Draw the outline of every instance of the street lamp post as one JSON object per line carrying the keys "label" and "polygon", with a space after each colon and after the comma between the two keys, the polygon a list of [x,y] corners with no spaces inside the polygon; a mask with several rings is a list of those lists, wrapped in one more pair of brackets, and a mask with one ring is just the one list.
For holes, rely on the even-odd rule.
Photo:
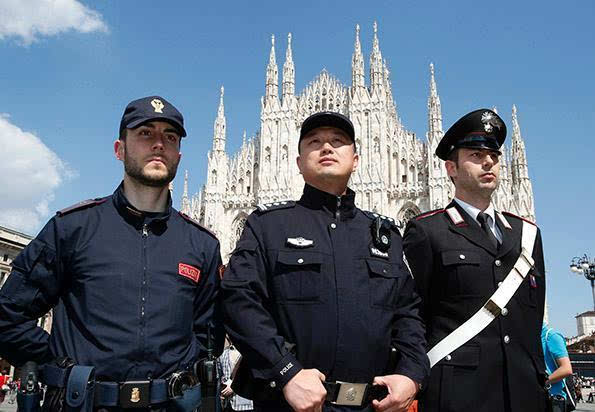
{"label": "street lamp post", "polygon": [[574,273],[581,275],[583,275],[586,279],[590,280],[592,291],[594,311],[595,309],[595,260],[591,259],[585,254],[583,257],[574,257],[571,262],[570,266],[570,270]]}

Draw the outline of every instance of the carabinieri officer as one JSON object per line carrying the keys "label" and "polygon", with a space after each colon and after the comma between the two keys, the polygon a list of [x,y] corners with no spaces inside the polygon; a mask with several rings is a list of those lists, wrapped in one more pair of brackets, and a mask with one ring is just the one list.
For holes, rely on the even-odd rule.
{"label": "carabinieri officer", "polygon": [[538,228],[532,223],[510,213],[495,210],[491,196],[498,186],[500,165],[500,148],[506,138],[506,127],[501,118],[492,110],[480,109],[465,115],[448,130],[436,149],[436,155],[445,162],[446,169],[455,186],[455,198],[446,208],[425,213],[410,221],[404,234],[404,248],[419,292],[423,299],[423,317],[426,323],[430,362],[432,366],[429,384],[420,402],[420,411],[453,412],[465,411],[486,412],[544,412],[546,399],[544,365],[540,338],[545,296],[545,274],[541,238]]}
{"label": "carabinieri officer", "polygon": [[[200,402],[200,391],[184,391],[180,388],[198,388],[193,365],[207,353],[209,328],[213,337],[211,345],[216,353],[222,350],[223,332],[216,304],[220,282],[218,273],[221,263],[218,240],[189,217],[173,209],[168,184],[175,176],[180,158],[181,137],[186,136],[181,113],[163,97],[151,96],[132,101],[125,109],[120,125],[119,137],[114,144],[115,156],[124,164],[124,180],[111,196],[84,201],[58,212],[14,261],[12,273],[0,292],[0,355],[17,367],[30,360],[45,365],[43,377],[48,388],[44,404],[44,410],[64,410],[66,405],[77,410],[141,408],[155,410],[171,408],[174,402],[185,410],[193,410]],[[36,320],[50,310],[54,311],[51,334],[36,326]]]}
{"label": "carabinieri officer", "polygon": [[230,260],[222,282],[224,315],[227,332],[243,356],[233,387],[235,392],[254,401],[256,410],[267,411],[340,411],[347,410],[370,411],[373,406],[379,410],[405,411],[429,373],[425,350],[424,327],[419,314],[420,297],[414,292],[414,282],[404,263],[401,236],[392,219],[355,207],[355,193],[346,186],[358,163],[353,125],[349,119],[339,113],[321,112],[308,117],[301,126],[297,164],[306,183],[300,200],[263,204],[249,216],[243,233]]}

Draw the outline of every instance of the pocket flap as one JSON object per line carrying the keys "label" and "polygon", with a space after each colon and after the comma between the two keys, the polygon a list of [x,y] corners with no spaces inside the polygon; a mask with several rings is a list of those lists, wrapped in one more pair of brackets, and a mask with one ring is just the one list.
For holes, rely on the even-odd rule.
{"label": "pocket flap", "polygon": [[445,251],[441,253],[442,261],[443,265],[447,266],[450,265],[477,264],[481,263],[479,254],[475,251],[465,250],[453,250],[451,251]]}
{"label": "pocket flap", "polygon": [[318,252],[306,251],[294,251],[280,250],[278,254],[277,261],[285,265],[292,265],[299,266],[303,265],[322,264],[323,262],[323,254]]}
{"label": "pocket flap", "polygon": [[470,345],[464,345],[459,348],[453,352],[450,356],[450,360],[447,360],[447,358],[443,359],[441,363],[444,365],[460,366],[465,367],[478,367],[480,360],[480,346],[476,344]]}
{"label": "pocket flap", "polygon": [[373,259],[368,259],[366,260],[369,270],[376,275],[381,276],[387,278],[393,278],[399,276],[399,271],[397,270],[397,266],[392,265],[388,262],[381,261]]}

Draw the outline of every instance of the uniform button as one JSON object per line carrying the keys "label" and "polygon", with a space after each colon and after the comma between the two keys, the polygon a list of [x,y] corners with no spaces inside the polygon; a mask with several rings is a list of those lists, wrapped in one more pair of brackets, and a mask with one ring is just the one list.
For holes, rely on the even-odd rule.
{"label": "uniform button", "polygon": [[297,261],[297,263],[301,264],[305,261],[301,258],[299,258]]}
{"label": "uniform button", "polygon": [[335,229],[337,227],[335,223],[331,223],[330,227],[333,229]]}
{"label": "uniform button", "polygon": [[507,344],[510,342],[510,337],[507,335],[505,335],[503,341],[504,339],[504,343]]}
{"label": "uniform button", "polygon": [[502,282],[498,282],[497,286],[500,287],[502,284]]}
{"label": "uniform button", "polygon": [[145,301],[145,297],[143,297],[140,299],[144,302]]}
{"label": "uniform button", "polygon": [[497,267],[500,267],[502,263],[501,262],[500,260],[497,260],[494,262]]}
{"label": "uniform button", "polygon": [[466,258],[467,257],[463,254],[462,254],[458,257],[462,260],[465,260]]}
{"label": "uniform button", "polygon": [[508,309],[507,308],[503,308],[501,312],[501,313],[503,316],[507,316],[508,312]]}
{"label": "uniform button", "polygon": [[276,383],[275,381],[271,381],[269,385],[271,388],[275,388],[276,387]]}
{"label": "uniform button", "polygon": [[450,354],[448,355],[446,355],[445,359],[446,361],[450,361],[452,358]]}

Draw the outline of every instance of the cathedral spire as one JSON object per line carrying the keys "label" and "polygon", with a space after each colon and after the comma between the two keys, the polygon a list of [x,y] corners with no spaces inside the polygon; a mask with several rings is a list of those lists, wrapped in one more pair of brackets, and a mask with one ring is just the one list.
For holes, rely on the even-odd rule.
{"label": "cathedral spire", "polygon": [[283,82],[282,87],[283,101],[287,98],[293,97],[295,92],[295,70],[294,63],[292,57],[292,50],[291,45],[292,35],[290,32],[288,35],[288,43],[286,51],[286,57],[285,62],[283,66]]}
{"label": "cathedral spire", "polygon": [[352,90],[354,91],[365,87],[364,61],[361,48],[360,39],[360,28],[358,23],[356,26],[356,34],[355,41],[354,52],[352,56]]}
{"label": "cathedral spire", "polygon": [[224,88],[225,87],[221,86],[220,93],[220,100],[219,104],[217,117],[214,124],[213,147],[213,151],[225,151],[226,131],[226,121],[224,107]]}
{"label": "cathedral spire", "polygon": [[183,192],[181,206],[181,212],[188,214],[190,214],[191,205],[190,202],[188,195],[188,170],[185,170],[184,181]]}
{"label": "cathedral spire", "polygon": [[276,63],[275,50],[275,37],[273,34],[271,37],[271,49],[269,58],[269,62],[267,66],[266,76],[265,95],[265,101],[278,98],[278,68]]}
{"label": "cathedral spire", "polygon": [[442,117],[440,100],[437,89],[435,78],[435,71],[433,63],[430,63],[430,90],[427,104],[428,112],[428,139],[431,144],[437,144],[442,137]]}
{"label": "cathedral spire", "polygon": [[532,186],[528,172],[528,166],[524,142],[521,133],[517,115],[517,108],[513,104],[512,111],[512,136],[509,174],[512,179],[512,189],[517,207],[519,208],[517,212],[522,216],[534,221],[535,215]]}
{"label": "cathedral spire", "polygon": [[512,170],[514,182],[519,184],[522,179],[528,179],[528,173],[526,156],[525,145],[521,135],[520,127],[517,116],[517,109],[515,105],[513,105],[512,110],[512,127],[513,125],[511,148]]}
{"label": "cathedral spire", "polygon": [[380,51],[379,42],[377,32],[378,27],[376,22],[374,22],[374,35],[372,53],[370,57],[370,82],[371,90],[373,91],[382,87],[383,83],[383,62],[382,55]]}

